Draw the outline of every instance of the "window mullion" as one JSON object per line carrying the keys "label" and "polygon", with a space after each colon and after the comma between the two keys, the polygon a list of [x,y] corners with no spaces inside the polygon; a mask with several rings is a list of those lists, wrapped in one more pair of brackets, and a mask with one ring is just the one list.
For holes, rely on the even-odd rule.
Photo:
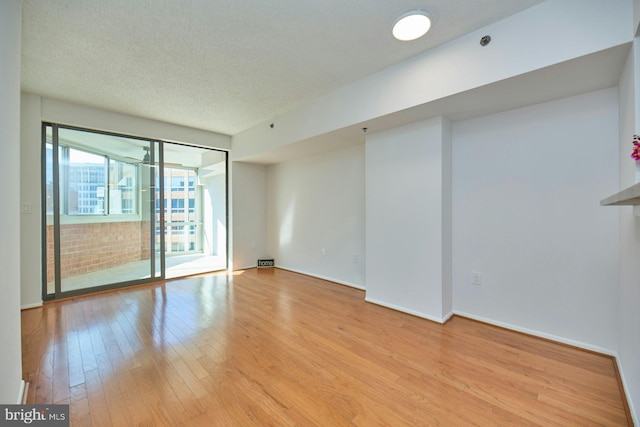
{"label": "window mullion", "polygon": [[105,170],[104,195],[104,215],[106,216],[110,214],[110,209],[111,187],[110,189],[111,175],[110,160],[109,156],[104,156],[105,160],[105,166],[106,172]]}

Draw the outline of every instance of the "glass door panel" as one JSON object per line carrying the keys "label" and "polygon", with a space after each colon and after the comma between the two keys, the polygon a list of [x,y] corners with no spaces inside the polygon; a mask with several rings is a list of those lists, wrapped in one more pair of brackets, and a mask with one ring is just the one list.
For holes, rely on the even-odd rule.
{"label": "glass door panel", "polygon": [[153,197],[154,167],[150,159],[154,147],[152,142],[142,140],[60,127],[57,133],[60,217],[59,222],[60,292],[67,292],[125,282],[139,281],[156,277],[151,256],[154,252],[151,229],[156,225],[152,221],[149,197]]}
{"label": "glass door panel", "polygon": [[226,153],[214,150],[169,143],[164,143],[164,186],[165,192],[162,198],[158,197],[157,209],[164,212],[165,219],[164,238],[166,270],[165,274],[167,278],[179,277],[224,269],[227,267]]}
{"label": "glass door panel", "polygon": [[164,212],[157,208],[160,200],[163,200],[165,190],[163,186],[159,185],[162,181],[163,173],[163,144],[154,141],[154,146],[153,153],[151,157],[151,163],[154,167],[150,171],[150,179],[152,184],[148,193],[147,200],[149,207],[149,217],[153,218],[151,239],[154,250],[153,270],[155,279],[164,277],[165,264],[164,251],[164,240],[160,238],[165,219]]}
{"label": "glass door panel", "polygon": [[54,178],[54,157],[53,131],[52,126],[46,124],[43,128],[44,143],[43,148],[44,170],[42,175],[43,197],[43,245],[43,266],[45,286],[44,286],[43,299],[48,299],[55,295],[56,290],[55,286],[56,280],[55,245],[54,232],[54,213],[56,205],[54,191],[55,187]]}

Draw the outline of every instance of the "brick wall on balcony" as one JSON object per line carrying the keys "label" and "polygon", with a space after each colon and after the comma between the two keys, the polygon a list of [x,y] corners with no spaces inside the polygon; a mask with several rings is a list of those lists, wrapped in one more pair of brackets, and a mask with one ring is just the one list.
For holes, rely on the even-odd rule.
{"label": "brick wall on balcony", "polygon": [[[114,222],[75,224],[63,224],[60,229],[61,247],[61,270],[62,278],[88,273],[143,259],[149,259],[150,239],[149,221],[143,222]],[[54,280],[53,237],[53,225],[48,225],[47,230],[47,279],[50,283]]]}

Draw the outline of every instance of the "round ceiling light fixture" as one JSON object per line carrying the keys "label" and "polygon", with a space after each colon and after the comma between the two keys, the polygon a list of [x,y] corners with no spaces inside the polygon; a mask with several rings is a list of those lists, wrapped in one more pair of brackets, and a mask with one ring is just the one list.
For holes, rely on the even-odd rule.
{"label": "round ceiling light fixture", "polygon": [[392,34],[397,39],[403,41],[410,41],[420,38],[428,32],[431,26],[431,19],[425,11],[419,10],[413,10],[405,13],[398,17],[393,26]]}

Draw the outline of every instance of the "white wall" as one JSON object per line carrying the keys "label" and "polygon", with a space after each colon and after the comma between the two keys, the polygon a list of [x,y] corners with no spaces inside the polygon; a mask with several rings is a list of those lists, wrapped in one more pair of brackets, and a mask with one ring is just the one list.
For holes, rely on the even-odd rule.
{"label": "white wall", "polygon": [[0,156],[0,178],[3,183],[2,197],[3,207],[0,211],[0,270],[2,274],[0,281],[0,291],[3,295],[0,299],[0,342],[2,346],[0,353],[0,404],[14,404],[18,402],[21,379],[20,290],[20,191],[18,178],[20,174],[20,62],[21,4],[20,0],[7,0],[0,3],[0,76],[0,139],[2,146],[2,156]]}
{"label": "white wall", "polygon": [[231,190],[232,207],[231,212],[232,232],[232,263],[231,268],[234,270],[255,267],[258,258],[268,256],[266,237],[267,224],[267,166],[238,162],[232,162],[231,167]]}
{"label": "white wall", "polygon": [[54,123],[83,127],[95,130],[109,131],[147,138],[155,138],[165,141],[181,142],[206,147],[227,150],[231,148],[231,137],[216,133],[158,121],[128,115],[53,99],[41,98],[41,108],[42,120]]}
{"label": "white wall", "polygon": [[42,304],[41,239],[41,128],[42,121],[47,121],[99,130],[117,132],[139,136],[186,143],[220,149],[230,149],[231,140],[229,136],[126,115],[23,93],[22,95],[21,116],[18,121],[21,125],[21,160],[20,185],[22,202],[31,205],[31,214],[22,214],[21,237],[22,248],[21,269],[22,273],[21,304],[23,308]]}
{"label": "white wall", "polygon": [[640,31],[639,33],[640,27],[640,0],[634,0],[633,2],[634,16],[634,29],[636,30],[635,34],[636,36],[640,36]]}
{"label": "white wall", "polygon": [[452,204],[453,194],[453,158],[452,135],[452,124],[447,120],[443,118],[442,129],[442,201],[442,228],[441,232],[442,246],[442,319],[448,318],[453,312],[454,303],[453,298],[453,242],[452,238],[453,228],[453,208]]}
{"label": "white wall", "polygon": [[451,264],[450,260],[451,254],[444,251],[450,250],[450,196],[444,192],[450,189],[451,165],[448,124],[442,117],[366,135],[366,283],[367,293],[366,300],[437,321],[443,321],[451,312],[451,284],[447,282],[450,273],[445,271]]}
{"label": "white wall", "polygon": [[[611,208],[618,210],[620,217],[620,245],[619,250],[620,260],[619,314],[617,319],[619,344],[618,355],[621,368],[621,374],[636,423],[639,423],[640,401],[640,261],[640,217],[634,215],[633,207],[629,206]],[[620,125],[619,140],[620,190],[635,184],[634,163],[630,157],[632,134],[640,132],[638,116],[640,112],[640,86],[637,81],[640,70],[639,40],[635,41],[636,50],[630,52],[629,57],[619,83],[620,113]],[[613,188],[609,194],[617,192],[618,188]]]}
{"label": "white wall", "polygon": [[279,267],[305,273],[359,288],[364,288],[365,249],[364,244],[364,145],[359,145],[270,166],[268,171],[267,222],[268,249]]}
{"label": "white wall", "polygon": [[22,93],[21,98],[21,149],[21,170],[20,181],[21,203],[29,205],[31,209],[31,213],[22,213],[21,220],[21,307],[26,308],[42,305],[42,245],[41,238],[42,234],[41,199],[41,142],[40,97]]}
{"label": "white wall", "polygon": [[[618,346],[616,333],[618,266],[618,208],[599,207],[599,201],[616,191],[618,184],[618,100],[616,88],[605,90],[456,123],[453,127],[453,191],[454,303],[456,312],[612,354]],[[480,287],[470,284],[473,271],[482,272],[484,282]]]}

